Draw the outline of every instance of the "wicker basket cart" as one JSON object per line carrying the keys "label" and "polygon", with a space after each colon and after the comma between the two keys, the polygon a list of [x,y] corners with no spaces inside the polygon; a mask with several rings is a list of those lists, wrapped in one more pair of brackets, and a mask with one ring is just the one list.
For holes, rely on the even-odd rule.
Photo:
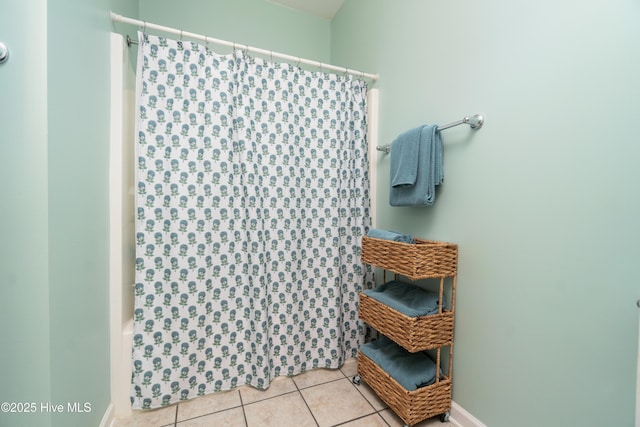
{"label": "wicker basket cart", "polygon": [[[359,317],[369,325],[410,352],[415,352],[436,349],[436,372],[440,372],[442,360],[441,352],[442,347],[448,347],[448,371],[441,376],[436,375],[435,383],[411,391],[407,390],[369,358],[360,351],[358,353],[358,374],[352,379],[356,385],[363,379],[385,403],[408,425],[413,425],[428,418],[439,415],[442,422],[447,421],[451,407],[452,385],[453,334],[454,324],[457,260],[457,245],[449,243],[417,239],[415,245],[374,238],[364,236],[362,240],[362,261],[412,280],[439,278],[439,305],[437,314],[417,317],[410,317],[360,292]],[[451,287],[450,308],[446,309],[442,306],[446,278]]]}

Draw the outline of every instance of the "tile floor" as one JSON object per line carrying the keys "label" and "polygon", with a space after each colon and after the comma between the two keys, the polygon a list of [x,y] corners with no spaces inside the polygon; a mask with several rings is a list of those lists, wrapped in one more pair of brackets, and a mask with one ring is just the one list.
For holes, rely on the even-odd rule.
{"label": "tile floor", "polygon": [[[117,419],[114,427],[209,427],[213,426],[230,427],[304,427],[308,426],[319,427],[341,426],[354,427],[394,427],[405,425],[375,394],[364,382],[357,386],[350,381],[356,373],[356,359],[348,359],[341,368],[336,370],[320,369],[309,371],[294,377],[281,377],[274,379],[267,390],[262,391],[246,386],[231,391],[205,396],[157,410],[135,411],[131,418]],[[440,422],[436,417],[420,423],[415,427],[446,427],[452,424]]]}

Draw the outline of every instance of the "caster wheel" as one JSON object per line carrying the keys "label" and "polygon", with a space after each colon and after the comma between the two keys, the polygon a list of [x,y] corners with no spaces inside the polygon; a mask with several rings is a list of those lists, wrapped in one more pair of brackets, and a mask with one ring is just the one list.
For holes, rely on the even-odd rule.
{"label": "caster wheel", "polygon": [[440,421],[443,423],[445,423],[449,422],[450,418],[450,416],[449,412],[446,412],[440,415]]}
{"label": "caster wheel", "polygon": [[359,375],[355,375],[357,376],[354,376],[352,380],[353,384],[358,385],[360,384],[360,381],[361,379]]}

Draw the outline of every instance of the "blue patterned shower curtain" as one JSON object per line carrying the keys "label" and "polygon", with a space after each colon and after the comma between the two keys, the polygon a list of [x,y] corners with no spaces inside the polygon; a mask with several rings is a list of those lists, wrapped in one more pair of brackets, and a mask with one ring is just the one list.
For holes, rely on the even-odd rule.
{"label": "blue patterned shower curtain", "polygon": [[137,75],[136,271],[132,395],[133,408],[152,408],[247,384],[264,390],[275,376],[296,374],[312,368],[338,368],[346,358],[355,356],[365,331],[357,316],[358,292],[372,286],[372,271],[360,262],[360,238],[370,226],[370,211],[366,133],[366,83],[348,76],[301,70],[296,66],[254,58],[240,50],[221,56],[200,44],[141,34]]}

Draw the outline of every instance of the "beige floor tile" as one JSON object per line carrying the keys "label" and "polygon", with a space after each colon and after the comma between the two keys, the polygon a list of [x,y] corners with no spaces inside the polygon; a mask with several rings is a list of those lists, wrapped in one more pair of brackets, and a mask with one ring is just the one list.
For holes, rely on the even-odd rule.
{"label": "beige floor tile", "polygon": [[292,378],[297,386],[297,387],[301,389],[333,381],[344,378],[344,376],[340,369],[328,369],[320,368],[305,372]]}
{"label": "beige floor tile", "polygon": [[246,424],[242,408],[239,407],[218,412],[214,414],[202,416],[178,423],[176,427],[210,427],[214,426],[235,427],[246,427]]}
{"label": "beige floor tile", "polygon": [[383,419],[387,422],[390,427],[401,427],[405,424],[404,423],[391,409],[387,409],[378,413],[383,417]]}
{"label": "beige floor tile", "polygon": [[374,409],[360,393],[355,388],[349,379],[344,378],[341,380],[335,381],[301,390],[301,393],[307,403],[320,427],[328,427],[370,414],[375,413]]}
{"label": "beige floor tile", "polygon": [[232,390],[223,392],[213,393],[206,396],[199,397],[185,402],[179,403],[177,412],[178,416],[177,420],[182,421],[193,418],[232,408],[241,406],[240,396],[238,390]]}
{"label": "beige floor tile", "polygon": [[292,392],[298,390],[292,378],[286,377],[278,377],[271,381],[269,388],[265,390],[261,390],[248,386],[241,387],[239,390],[242,398],[242,402],[244,405],[269,398]]}
{"label": "beige floor tile", "polygon": [[[383,410],[379,413],[382,417],[387,422],[389,426],[394,427],[401,427],[405,425],[403,421],[390,409]],[[414,425],[413,427],[447,427],[451,425],[449,422],[445,423],[441,423],[438,416],[431,418]]]}
{"label": "beige floor tile", "polygon": [[264,400],[244,406],[244,409],[248,427],[317,427],[314,419],[299,392],[291,393]]}
{"label": "beige floor tile", "polygon": [[374,408],[378,411],[387,407],[386,403],[380,399],[376,393],[365,383],[362,380],[359,385],[356,386],[357,390],[361,393]]}
{"label": "beige floor tile", "polygon": [[366,417],[360,418],[356,420],[342,424],[341,423],[341,427],[387,427],[387,423],[377,414],[373,414]]}
{"label": "beige floor tile", "polygon": [[355,358],[350,358],[345,361],[343,365],[340,369],[346,377],[351,378],[357,374],[357,359]]}
{"label": "beige floor tile", "polygon": [[163,408],[148,410],[134,410],[132,416],[125,419],[116,419],[115,426],[113,427],[159,427],[171,425],[175,422],[177,404]]}

